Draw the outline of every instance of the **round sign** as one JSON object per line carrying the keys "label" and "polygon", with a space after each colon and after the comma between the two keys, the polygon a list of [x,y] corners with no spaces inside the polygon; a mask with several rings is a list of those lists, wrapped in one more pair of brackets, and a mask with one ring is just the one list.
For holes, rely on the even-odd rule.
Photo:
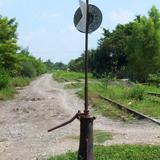
{"label": "round sign", "polygon": [[[88,28],[88,33],[92,33],[93,32],[99,28],[102,22],[102,14],[100,10],[100,9],[93,5],[89,4],[89,8],[88,25],[89,25]],[[81,8],[78,8],[74,16],[74,24],[78,31],[83,32],[81,33],[86,33],[86,16],[82,14]]]}

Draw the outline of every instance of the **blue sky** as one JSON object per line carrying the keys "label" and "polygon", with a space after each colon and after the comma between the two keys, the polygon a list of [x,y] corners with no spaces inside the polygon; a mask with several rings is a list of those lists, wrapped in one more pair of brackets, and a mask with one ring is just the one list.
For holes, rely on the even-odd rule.
{"label": "blue sky", "polygon": [[[16,17],[19,24],[18,29],[18,34],[19,40],[18,42],[21,46],[28,47],[32,54],[37,57],[41,57],[43,60],[50,59],[54,62],[59,61],[66,63],[70,60],[76,58],[81,55],[84,49],[84,35],[78,32],[74,27],[73,23],[73,19],[74,13],[79,6],[78,0],[0,0],[0,12],[3,16],[7,16],[10,18]],[[101,27],[104,27],[111,30],[119,23],[126,23],[134,19],[136,15],[140,14],[145,16],[152,5],[156,5],[160,10],[160,0],[96,0],[90,0],[90,3],[98,6],[101,10],[103,14],[103,22]],[[102,32],[101,28],[89,36],[89,48],[96,48],[97,44],[97,41],[100,37]]]}

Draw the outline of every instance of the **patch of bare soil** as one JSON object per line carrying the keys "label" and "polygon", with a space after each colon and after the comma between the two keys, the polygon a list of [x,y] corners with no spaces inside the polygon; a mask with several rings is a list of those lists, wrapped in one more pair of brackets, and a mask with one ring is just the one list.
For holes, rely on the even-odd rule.
{"label": "patch of bare soil", "polygon": [[[47,132],[47,130],[69,119],[79,110],[83,110],[83,101],[78,98],[75,93],[71,90],[63,90],[63,84],[58,83],[53,80],[51,74],[46,74],[33,81],[30,85],[19,91],[19,93],[14,100],[9,101],[5,102],[0,102],[0,160],[36,160],[40,157],[59,154],[65,152],[69,150],[78,150],[78,141],[70,139],[64,138],[74,136],[79,134],[79,124],[78,119],[69,125],[50,133]],[[160,127],[153,123],[146,121],[135,121],[131,123],[125,123],[117,120],[113,120],[105,118],[98,116],[95,122],[95,128],[98,129],[113,133],[114,136],[112,140],[106,142],[105,145],[116,144],[121,144],[125,143],[130,144],[160,144]]]}

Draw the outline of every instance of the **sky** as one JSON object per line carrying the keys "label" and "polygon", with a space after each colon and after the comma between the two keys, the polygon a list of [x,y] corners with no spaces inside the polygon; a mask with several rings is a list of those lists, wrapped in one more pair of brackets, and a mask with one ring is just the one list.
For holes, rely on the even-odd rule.
{"label": "sky", "polygon": [[[72,59],[79,57],[84,50],[84,34],[78,32],[74,26],[73,21],[74,14],[79,6],[79,0],[0,0],[0,14],[7,17],[11,18],[15,17],[18,23],[18,44],[24,48],[29,47],[30,52],[37,57],[41,57],[43,61],[50,59],[54,62],[59,62],[68,63]],[[94,4],[101,9],[103,16],[103,21],[101,26],[98,30],[93,33],[89,35],[89,48],[94,50],[97,46],[97,42],[102,35],[102,28],[113,30],[118,23],[125,24],[134,19],[136,15],[147,15],[148,10],[155,4],[160,10],[160,0],[90,0],[90,4]]]}

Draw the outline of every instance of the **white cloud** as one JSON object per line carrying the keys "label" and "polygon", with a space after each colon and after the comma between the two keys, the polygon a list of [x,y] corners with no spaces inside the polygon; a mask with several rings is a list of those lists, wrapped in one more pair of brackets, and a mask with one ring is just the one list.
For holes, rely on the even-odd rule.
{"label": "white cloud", "polygon": [[118,24],[119,23],[123,24],[128,22],[133,19],[134,15],[134,14],[128,11],[120,10],[116,10],[118,11],[112,11],[109,15],[109,19],[110,17],[111,22]]}

